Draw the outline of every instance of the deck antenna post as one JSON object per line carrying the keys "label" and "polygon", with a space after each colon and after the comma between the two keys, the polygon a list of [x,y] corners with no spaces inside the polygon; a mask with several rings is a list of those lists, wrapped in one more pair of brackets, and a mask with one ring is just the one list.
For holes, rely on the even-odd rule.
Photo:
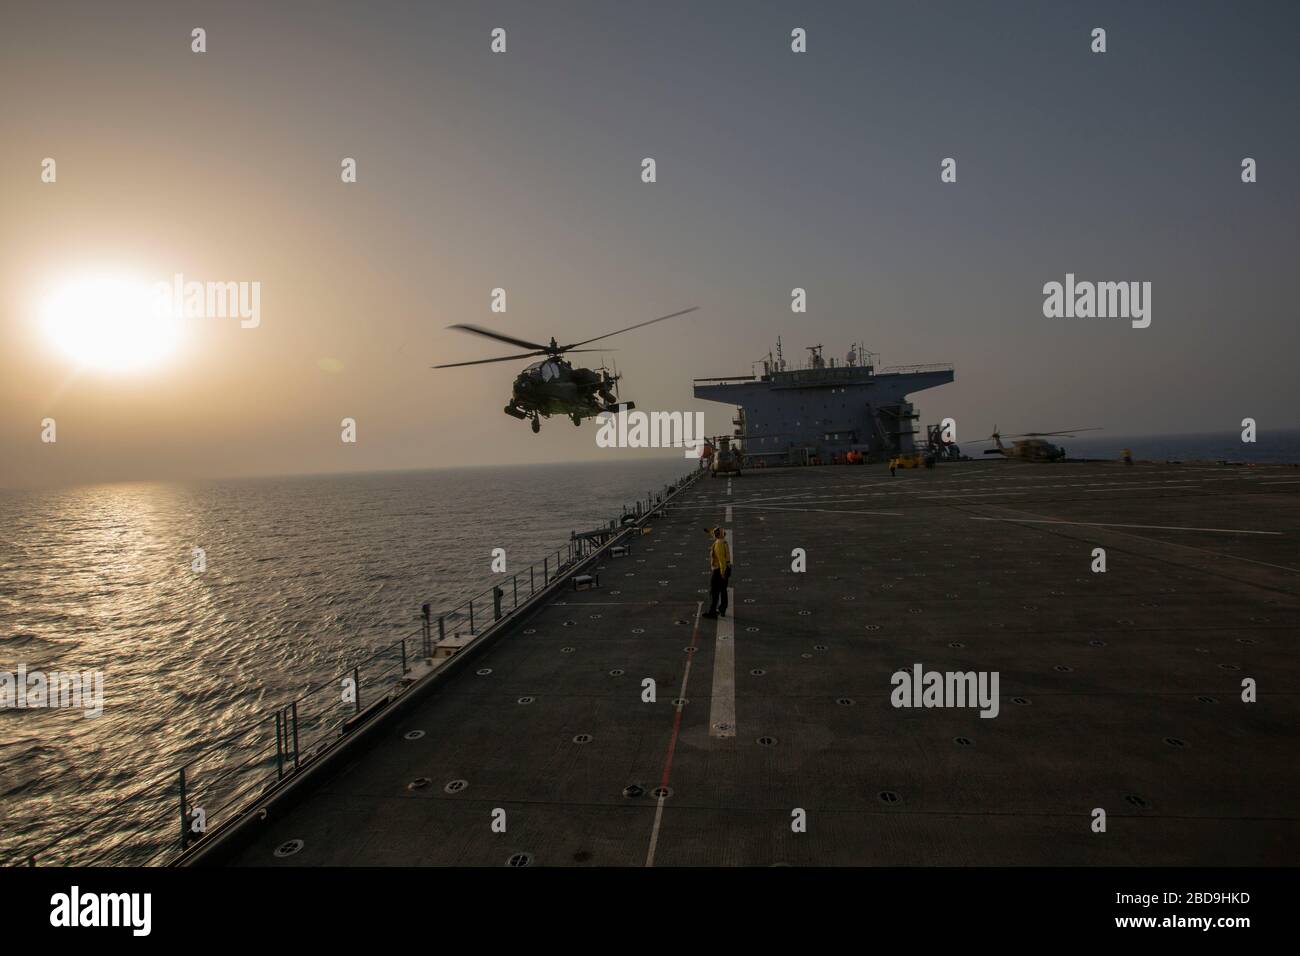
{"label": "deck antenna post", "polygon": [[186,815],[186,803],[187,799],[185,766],[182,766],[179,770],[179,801],[181,832],[181,846],[182,850],[186,849],[188,840],[188,831]]}
{"label": "deck antenna post", "polygon": [[277,774],[277,779],[283,779],[284,773],[284,751],[283,742],[285,737],[283,723],[284,711],[277,710],[275,714],[275,723]]}
{"label": "deck antenna post", "polygon": [[299,768],[299,747],[298,724],[297,702],[296,700],[291,703],[291,715],[293,726],[293,755],[294,767],[295,773]]}

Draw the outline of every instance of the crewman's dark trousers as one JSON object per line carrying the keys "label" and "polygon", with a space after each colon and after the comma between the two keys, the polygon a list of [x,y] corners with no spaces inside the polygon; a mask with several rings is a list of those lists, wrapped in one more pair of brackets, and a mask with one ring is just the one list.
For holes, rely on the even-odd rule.
{"label": "crewman's dark trousers", "polygon": [[709,614],[718,613],[725,614],[728,606],[728,575],[724,575],[719,569],[713,569],[711,578]]}

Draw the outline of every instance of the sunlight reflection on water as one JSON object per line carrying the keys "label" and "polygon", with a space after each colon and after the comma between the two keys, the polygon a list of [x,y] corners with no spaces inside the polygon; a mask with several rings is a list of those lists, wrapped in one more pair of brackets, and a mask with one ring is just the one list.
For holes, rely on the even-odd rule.
{"label": "sunlight reflection on water", "polygon": [[[420,603],[446,609],[490,584],[490,549],[504,546],[512,571],[566,545],[570,530],[587,530],[618,516],[622,505],[686,473],[690,463],[672,457],[621,464],[580,464],[188,483],[138,483],[0,494],[0,670],[103,670],[105,705],[101,718],[85,720],[77,710],[0,710],[0,860],[50,838],[151,780],[174,771],[200,742],[227,734],[378,647],[417,631]],[[135,859],[120,828],[106,827],[72,842],[115,863]],[[195,547],[206,550],[206,572],[190,570]],[[136,808],[166,814],[166,801]]]}

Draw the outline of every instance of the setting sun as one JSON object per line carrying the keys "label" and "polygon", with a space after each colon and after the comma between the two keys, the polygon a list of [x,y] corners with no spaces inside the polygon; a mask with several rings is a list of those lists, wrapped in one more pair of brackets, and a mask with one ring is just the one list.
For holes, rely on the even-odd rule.
{"label": "setting sun", "polygon": [[132,371],[154,366],[175,352],[180,340],[180,322],[157,307],[149,284],[129,276],[89,275],[66,281],[57,287],[44,302],[41,313],[41,324],[46,337],[59,352],[80,366],[115,372]]}

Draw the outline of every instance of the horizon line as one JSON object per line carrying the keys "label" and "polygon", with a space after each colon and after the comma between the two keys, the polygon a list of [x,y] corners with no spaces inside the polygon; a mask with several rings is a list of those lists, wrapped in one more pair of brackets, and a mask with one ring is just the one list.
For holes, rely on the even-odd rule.
{"label": "horizon line", "polygon": [[[641,454],[639,458],[586,458],[555,461],[450,464],[352,470],[330,470],[303,472],[277,472],[239,473],[198,476],[193,475],[168,477],[148,476],[76,479],[64,482],[12,484],[0,484],[0,491],[19,491],[48,490],[123,484],[180,483],[360,476],[435,471],[467,470],[481,468],[520,468],[568,465],[625,464],[635,461],[668,461],[672,457],[684,464],[698,462],[698,458],[688,458],[665,455]],[[1220,432],[1115,433],[1114,439],[1174,439],[1238,434],[1235,428]],[[1271,430],[1271,434],[1300,433],[1300,424],[1289,427]],[[666,451],[670,449],[617,449],[639,453]],[[1101,440],[1102,436],[1088,436],[1084,441]],[[1290,464],[1294,462],[1261,462],[1261,464]]]}

